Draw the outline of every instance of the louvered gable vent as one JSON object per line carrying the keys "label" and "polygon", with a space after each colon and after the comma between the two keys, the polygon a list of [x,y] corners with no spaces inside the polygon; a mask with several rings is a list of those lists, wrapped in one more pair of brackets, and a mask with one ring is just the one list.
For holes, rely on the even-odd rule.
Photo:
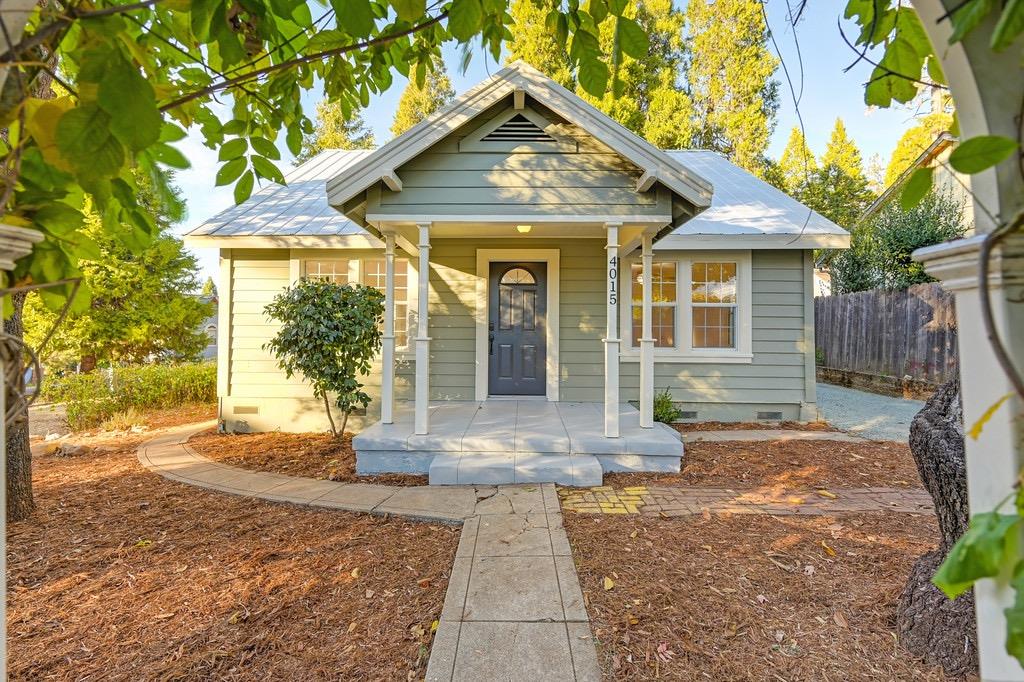
{"label": "louvered gable vent", "polygon": [[515,142],[519,143],[540,142],[554,142],[556,141],[536,124],[520,114],[517,114],[481,139],[482,142]]}

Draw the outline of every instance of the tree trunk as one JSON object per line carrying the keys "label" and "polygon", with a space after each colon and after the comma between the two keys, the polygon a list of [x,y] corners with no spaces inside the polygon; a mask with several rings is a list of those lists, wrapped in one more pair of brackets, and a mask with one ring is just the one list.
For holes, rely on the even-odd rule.
{"label": "tree trunk", "polygon": [[[6,506],[7,520],[11,522],[26,519],[35,508],[32,492],[32,462],[29,439],[29,419],[27,413],[7,426],[5,443],[6,469]],[[4,331],[19,340],[23,339],[23,313],[25,293],[12,294],[13,313],[11,317],[4,321]],[[5,387],[8,391],[6,399],[8,407],[14,402],[14,394]],[[22,376],[18,378],[19,383],[24,380]]]}
{"label": "tree trunk", "polygon": [[939,547],[919,558],[913,568],[899,600],[897,611],[897,627],[902,645],[929,664],[941,666],[949,676],[963,676],[977,671],[977,636],[973,589],[950,602],[930,581],[952,546],[968,527],[969,517],[965,452],[959,379],[953,379],[942,386],[913,420],[910,431],[910,445],[923,484],[933,498],[941,537]]}
{"label": "tree trunk", "polygon": [[329,399],[325,393],[323,397],[327,416],[330,424],[332,435],[336,437],[338,434],[332,414]]}
{"label": "tree trunk", "polygon": [[347,408],[344,412],[341,430],[339,435],[343,438],[345,434],[346,430],[347,424],[351,410]]}

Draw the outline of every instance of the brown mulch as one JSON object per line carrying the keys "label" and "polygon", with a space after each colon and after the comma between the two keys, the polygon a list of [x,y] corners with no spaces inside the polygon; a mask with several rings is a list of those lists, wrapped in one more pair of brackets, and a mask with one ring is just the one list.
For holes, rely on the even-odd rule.
{"label": "brown mulch", "polygon": [[825,421],[809,422],[785,421],[779,422],[731,422],[703,421],[701,422],[682,422],[672,423],[671,426],[681,433],[705,431],[756,430],[790,430],[823,432],[835,432],[840,430]]}
{"label": "brown mulch", "polygon": [[839,518],[749,516],[666,519],[638,516],[597,516],[569,514],[564,520],[580,575],[605,678],[619,680],[829,680],[849,682],[884,680],[946,680],[940,670],[922,664],[896,644],[895,604],[914,560],[938,542],[935,520],[928,516],[869,514]]}
{"label": "brown mulch", "polygon": [[248,469],[327,480],[348,482],[359,481],[401,486],[426,485],[429,481],[427,475],[403,474],[381,474],[370,476],[356,476],[356,456],[351,444],[352,434],[348,433],[340,440],[326,433],[292,433],[272,432],[245,434],[218,434],[214,429],[193,436],[188,442],[199,454],[223,463]]}
{"label": "brown mulch", "polygon": [[781,490],[814,488],[889,487],[922,487],[909,445],[893,442],[851,442],[814,440],[810,441],[695,442],[685,445],[682,472],[666,474],[644,473],[605,473],[604,485],[618,487],[641,485],[674,485],[745,488],[757,486],[768,486]]}
{"label": "brown mulch", "polygon": [[27,520],[8,525],[8,663],[11,679],[104,680],[171,679],[294,680],[335,679],[390,680],[423,677],[429,650],[432,622],[439,616],[459,533],[457,528],[322,510],[306,510],[204,491],[170,482],[141,468],[134,449],[153,432],[83,440],[93,449],[76,457],[38,456],[33,463],[37,511]]}

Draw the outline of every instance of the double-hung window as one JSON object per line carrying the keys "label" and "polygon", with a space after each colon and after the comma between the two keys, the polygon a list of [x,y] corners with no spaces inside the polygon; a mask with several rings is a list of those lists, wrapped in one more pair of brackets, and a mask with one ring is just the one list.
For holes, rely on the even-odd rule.
{"label": "double-hung window", "polygon": [[326,281],[332,282],[338,284],[347,284],[349,281],[349,260],[307,260],[305,263],[305,278],[313,280]]}
{"label": "double-hung window", "polygon": [[736,348],[736,339],[738,267],[736,262],[693,261],[691,265],[691,293],[692,345],[694,349],[708,348],[719,349],[727,349]]}
{"label": "double-hung window", "polygon": [[[675,348],[677,335],[676,330],[678,290],[677,281],[677,263],[673,261],[660,261],[652,264],[652,334],[657,348]],[[642,323],[643,279],[642,266],[635,262],[631,267],[632,301],[631,311],[632,327],[632,347],[639,348],[643,330]]]}

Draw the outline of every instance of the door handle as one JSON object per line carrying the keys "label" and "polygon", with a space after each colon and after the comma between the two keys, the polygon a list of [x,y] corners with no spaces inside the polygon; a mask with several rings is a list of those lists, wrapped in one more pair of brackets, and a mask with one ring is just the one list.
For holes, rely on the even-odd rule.
{"label": "door handle", "polygon": [[489,355],[493,355],[493,350],[494,334],[489,334],[488,338],[489,346],[489,352],[488,350]]}

